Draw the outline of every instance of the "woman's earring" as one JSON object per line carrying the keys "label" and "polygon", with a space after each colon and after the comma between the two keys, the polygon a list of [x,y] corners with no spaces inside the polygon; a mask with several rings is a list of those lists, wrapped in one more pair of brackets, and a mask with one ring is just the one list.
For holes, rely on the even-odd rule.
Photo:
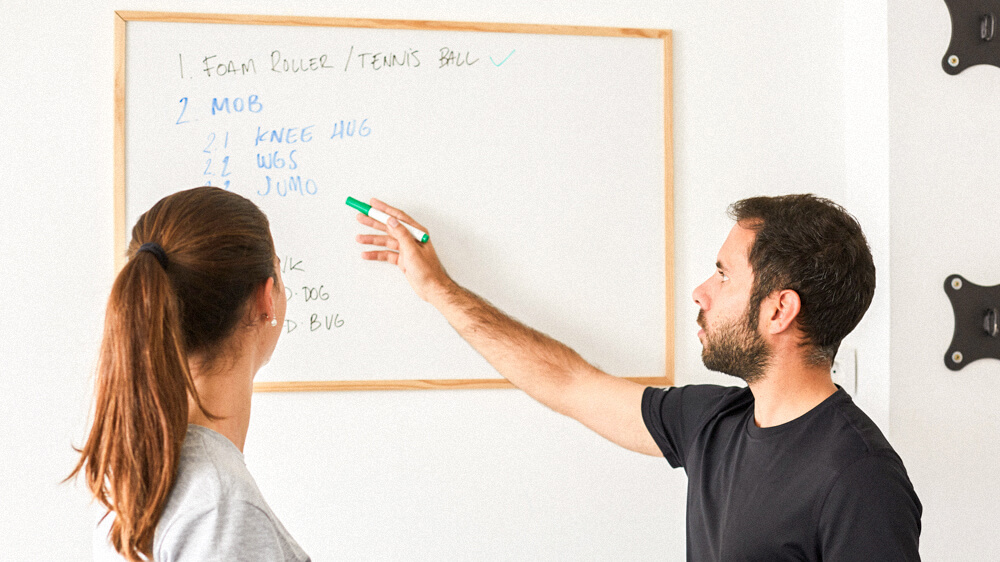
{"label": "woman's earring", "polygon": [[270,322],[270,323],[272,327],[276,327],[278,324],[276,316],[274,318],[273,316]]}

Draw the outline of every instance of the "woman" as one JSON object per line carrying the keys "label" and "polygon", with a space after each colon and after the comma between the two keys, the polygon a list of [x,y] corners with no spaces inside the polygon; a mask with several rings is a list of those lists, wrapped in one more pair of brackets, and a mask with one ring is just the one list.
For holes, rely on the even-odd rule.
{"label": "woman", "polygon": [[92,430],[71,478],[83,471],[93,495],[110,511],[110,545],[127,560],[309,560],[270,510],[244,464],[242,452],[249,423],[253,377],[272,355],[284,321],[286,297],[266,216],[249,200],[218,188],[202,187],[166,196],[140,217],[132,232],[127,262],[115,281],[108,305],[95,389],[96,408]]}

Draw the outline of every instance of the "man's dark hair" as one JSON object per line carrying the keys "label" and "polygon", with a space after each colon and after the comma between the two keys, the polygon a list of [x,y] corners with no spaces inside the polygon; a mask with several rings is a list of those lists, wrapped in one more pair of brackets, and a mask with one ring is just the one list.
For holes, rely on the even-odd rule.
{"label": "man's dark hair", "polygon": [[875,288],[875,268],[868,244],[857,220],[844,209],[832,201],[809,194],[769,197],[755,197],[741,200],[729,206],[729,214],[739,225],[757,232],[747,259],[755,275],[749,302],[748,317],[754,330],[758,326],[760,303],[775,291],[790,289],[799,295],[802,306],[796,320],[805,337],[802,345],[813,348],[806,358],[813,365],[832,364],[842,339],[856,327],[871,303]]}

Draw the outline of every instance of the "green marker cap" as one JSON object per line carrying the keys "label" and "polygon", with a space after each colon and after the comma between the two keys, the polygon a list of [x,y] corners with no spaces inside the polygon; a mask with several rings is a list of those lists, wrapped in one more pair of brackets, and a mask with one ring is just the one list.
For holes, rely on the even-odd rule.
{"label": "green marker cap", "polygon": [[347,197],[346,204],[351,207],[368,216],[371,206],[351,197]]}

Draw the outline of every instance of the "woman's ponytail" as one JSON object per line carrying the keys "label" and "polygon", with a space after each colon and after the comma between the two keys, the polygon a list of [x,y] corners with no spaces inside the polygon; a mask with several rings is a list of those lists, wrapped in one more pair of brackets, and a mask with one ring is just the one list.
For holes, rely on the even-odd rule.
{"label": "woman's ponytail", "polygon": [[95,391],[96,410],[103,415],[96,416],[87,442],[72,476],[83,470],[90,490],[99,501],[115,514],[109,537],[114,548],[130,560],[138,560],[140,553],[151,559],[153,535],[175,477],[188,420],[188,394],[196,395],[184,348],[180,307],[165,270],[153,252],[136,252],[118,275],[108,302]]}

